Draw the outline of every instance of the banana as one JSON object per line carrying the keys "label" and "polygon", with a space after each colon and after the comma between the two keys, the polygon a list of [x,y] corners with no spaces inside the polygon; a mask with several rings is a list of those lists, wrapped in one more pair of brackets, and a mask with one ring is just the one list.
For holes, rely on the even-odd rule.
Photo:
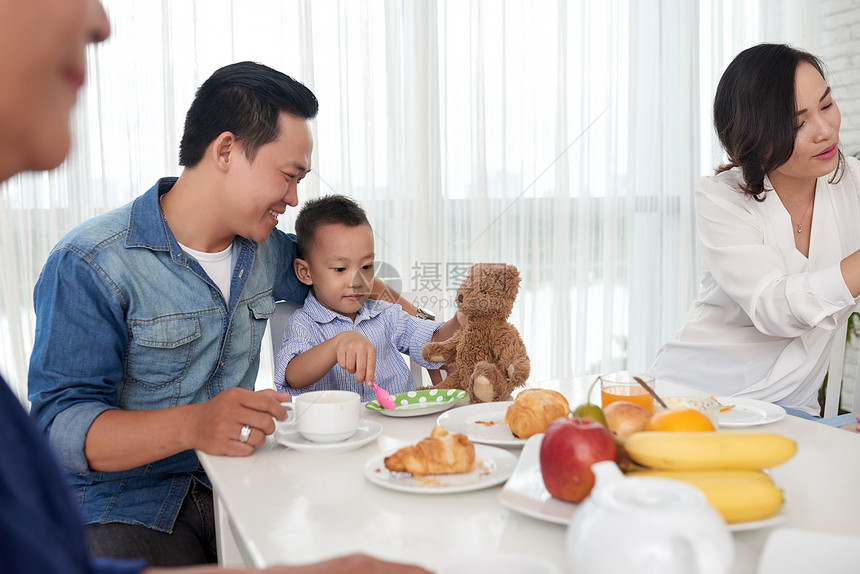
{"label": "banana", "polygon": [[782,506],[784,501],[782,490],[774,485],[758,481],[739,479],[716,479],[712,480],[701,480],[692,484],[703,492],[708,501],[722,516],[728,524],[761,520],[769,518],[776,514]]}
{"label": "banana", "polygon": [[626,476],[635,477],[652,477],[673,479],[688,483],[702,491],[708,501],[721,515],[726,522],[730,524],[768,519],[777,513],[783,505],[783,494],[781,489],[775,486],[771,478],[763,472],[757,471],[740,470],[738,471],[633,471]]}
{"label": "banana", "polygon": [[651,431],[635,433],[626,439],[625,448],[633,462],[655,469],[668,470],[757,470],[774,467],[787,461],[796,453],[797,445],[792,439],[774,433],[726,432],[666,432]]}
{"label": "banana", "polygon": [[660,470],[644,469],[642,470],[636,470],[626,473],[628,477],[649,477],[666,478],[678,480],[690,483],[695,485],[699,482],[703,482],[707,483],[722,479],[729,480],[748,480],[754,482],[761,482],[767,484],[774,484],[773,479],[767,474],[758,470],[724,470],[690,471]]}

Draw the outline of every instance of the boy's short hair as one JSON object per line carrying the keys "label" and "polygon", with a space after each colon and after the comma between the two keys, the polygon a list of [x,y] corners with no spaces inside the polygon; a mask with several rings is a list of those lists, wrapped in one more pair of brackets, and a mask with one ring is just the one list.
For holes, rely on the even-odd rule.
{"label": "boy's short hair", "polygon": [[309,252],[313,245],[316,231],[321,225],[332,224],[342,224],[352,228],[363,224],[371,227],[364,210],[354,200],[342,195],[330,195],[306,201],[300,210],[295,223],[295,228],[297,239],[297,254],[299,258],[306,259]]}
{"label": "boy's short hair", "polygon": [[206,149],[212,141],[225,131],[232,132],[242,144],[246,157],[252,162],[260,147],[277,139],[279,132],[279,114],[285,112],[307,119],[313,119],[318,111],[318,101],[312,91],[296,80],[263,64],[246,61],[225,66],[215,71],[199,88],[187,113],[179,153],[179,165],[187,167],[196,166],[202,159]]}

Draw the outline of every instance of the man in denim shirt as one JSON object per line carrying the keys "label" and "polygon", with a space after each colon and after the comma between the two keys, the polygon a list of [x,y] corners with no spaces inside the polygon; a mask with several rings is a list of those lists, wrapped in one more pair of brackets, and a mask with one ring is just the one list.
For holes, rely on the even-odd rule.
{"label": "man in denim shirt", "polygon": [[271,390],[254,392],[261,340],[277,300],[303,301],[308,289],[294,276],[295,238],[276,229],[278,216],[297,203],[297,184],[311,169],[312,138],[309,123],[319,107],[313,92],[288,76],[260,64],[242,62],[219,69],[200,87],[187,115],[180,151],[181,177],[162,179],[132,203],[79,225],[60,241],[48,258],[35,290],[36,338],[30,365],[29,386],[32,413],[49,438],[69,476],[89,530],[91,551],[97,556],[144,558],[152,565],[180,565],[216,560],[211,488],[193,449],[221,455],[249,456],[274,430],[274,420],[286,417],[280,402],[290,399]]}
{"label": "man in denim shirt", "polygon": [[[275,566],[264,570],[224,569],[216,566],[169,570],[146,567],[146,562],[105,559],[92,559],[87,551],[85,530],[79,512],[79,505],[73,499],[46,439],[0,375],[0,571],[14,573],[65,574],[152,574],[170,572],[178,574],[232,574],[258,572],[268,574],[430,574],[422,568],[385,562],[363,555],[352,555],[297,567]],[[86,46],[104,40],[111,30],[107,17],[98,0],[22,2],[18,0],[0,0],[0,135],[0,183],[24,170],[42,170],[56,168],[65,158],[70,146],[69,115],[76,96],[86,77]]]}

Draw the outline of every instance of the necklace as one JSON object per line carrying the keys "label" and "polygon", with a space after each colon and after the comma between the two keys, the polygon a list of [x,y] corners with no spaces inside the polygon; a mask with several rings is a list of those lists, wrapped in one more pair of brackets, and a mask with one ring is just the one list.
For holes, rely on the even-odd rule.
{"label": "necklace", "polygon": [[[807,215],[811,209],[814,203],[814,195],[812,199],[809,203],[801,219],[805,219]],[[803,230],[802,228],[802,224],[795,221],[791,219],[792,224],[796,226],[796,233],[801,234]]]}
{"label": "necklace", "polygon": [[165,224],[168,224],[165,211],[164,212],[163,202],[163,198],[165,194],[163,194],[159,196],[158,200],[160,213],[163,220]]}

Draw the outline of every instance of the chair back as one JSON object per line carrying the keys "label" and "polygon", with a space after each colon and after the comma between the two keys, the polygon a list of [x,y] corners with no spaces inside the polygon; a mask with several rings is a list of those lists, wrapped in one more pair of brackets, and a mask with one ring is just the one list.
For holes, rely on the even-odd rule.
{"label": "chair back", "polygon": [[[832,348],[827,380],[827,384],[823,417],[827,418],[837,416],[841,402],[843,408],[855,413],[860,412],[860,359],[857,355],[856,341],[852,349],[846,349],[847,324],[837,331]],[[846,352],[851,352],[851,360],[846,361]],[[851,404],[847,403],[849,398]]]}
{"label": "chair back", "polygon": [[302,305],[287,301],[280,301],[276,303],[275,312],[269,321],[269,327],[271,338],[271,342],[273,353],[273,359],[277,361],[278,354],[282,346],[285,329],[288,322],[296,310],[300,309]]}

